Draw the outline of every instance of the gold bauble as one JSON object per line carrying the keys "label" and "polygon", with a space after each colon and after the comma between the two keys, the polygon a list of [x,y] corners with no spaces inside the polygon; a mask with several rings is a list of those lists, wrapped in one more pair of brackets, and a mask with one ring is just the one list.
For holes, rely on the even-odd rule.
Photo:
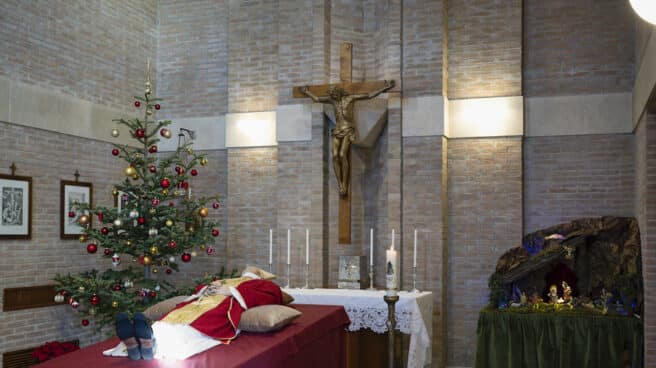
{"label": "gold bauble", "polygon": [[84,235],[80,235],[79,240],[82,243],[86,242],[88,238],[87,236],[83,234]]}
{"label": "gold bauble", "polygon": [[155,215],[157,211],[156,208],[150,208],[149,210],[149,214],[151,215]]}
{"label": "gold bauble", "polygon": [[168,139],[171,138],[172,134],[170,130],[167,129],[162,133],[163,137],[164,137]]}
{"label": "gold bauble", "polygon": [[147,108],[146,113],[148,116],[149,116],[153,114],[152,110],[148,109]]}
{"label": "gold bauble", "polygon": [[119,192],[117,188],[113,188],[111,193],[113,193],[111,194],[115,197],[118,196]]}
{"label": "gold bauble", "polygon": [[201,217],[207,217],[209,213],[209,210],[206,208],[205,207],[201,207],[198,212]]}
{"label": "gold bauble", "polygon": [[158,274],[158,268],[154,268],[153,267],[152,272],[156,274],[157,272]]}
{"label": "gold bauble", "polygon": [[167,227],[169,227],[173,226],[173,221],[171,219],[167,219],[165,223]]}
{"label": "gold bauble", "polygon": [[163,195],[168,195],[169,192],[168,189],[164,189],[161,191]]}
{"label": "gold bauble", "polygon": [[90,220],[89,216],[87,215],[83,215],[78,218],[78,223],[83,226],[88,224]]}
{"label": "gold bauble", "polygon": [[126,240],[125,243],[126,246],[131,246],[132,244],[132,242],[130,240]]}
{"label": "gold bauble", "polygon": [[80,286],[78,289],[79,292],[81,293],[85,292],[85,288],[84,286]]}
{"label": "gold bauble", "polygon": [[188,231],[193,233],[195,230],[193,226],[189,226]]}
{"label": "gold bauble", "polygon": [[180,196],[181,194],[182,193],[178,190],[175,190],[174,192],[174,196]]}
{"label": "gold bauble", "polygon": [[124,172],[126,176],[130,176],[132,177],[137,174],[136,170],[133,166],[129,166],[125,168]]}
{"label": "gold bauble", "polygon": [[147,255],[143,257],[143,264],[146,265],[150,265],[152,262],[152,258],[149,256]]}
{"label": "gold bauble", "polygon": [[139,178],[137,174],[133,175],[132,178],[133,180],[137,180]]}
{"label": "gold bauble", "polygon": [[152,246],[151,248],[150,246],[150,250],[149,248],[151,254],[155,255],[159,253],[159,250],[157,246]]}
{"label": "gold bauble", "polygon": [[194,251],[192,251],[191,254],[192,257],[196,257],[197,255],[198,254]]}
{"label": "gold bauble", "polygon": [[192,153],[193,155],[193,149],[190,147],[189,146],[186,150],[187,153],[191,155]]}
{"label": "gold bauble", "polygon": [[111,131],[111,136],[115,138],[119,136],[120,134],[119,130],[117,128],[113,128]]}
{"label": "gold bauble", "polygon": [[201,244],[199,248],[202,250],[205,250],[206,249],[206,245],[203,244],[202,246]]}
{"label": "gold bauble", "polygon": [[113,308],[118,308],[119,306],[119,302],[117,301],[112,301],[111,305],[112,305]]}
{"label": "gold bauble", "polygon": [[204,158],[204,157],[200,160],[200,164],[203,166],[206,166],[208,162],[207,158]]}

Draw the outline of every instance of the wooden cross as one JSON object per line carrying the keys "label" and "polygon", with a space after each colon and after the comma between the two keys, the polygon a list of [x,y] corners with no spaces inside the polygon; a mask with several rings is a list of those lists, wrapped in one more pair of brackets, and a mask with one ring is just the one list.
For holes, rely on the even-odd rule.
{"label": "wooden cross", "polygon": [[[386,86],[387,81],[373,81],[356,83],[352,83],[352,43],[343,43],[340,48],[340,83],[336,84],[328,84],[308,86],[297,86],[293,87],[292,94],[294,98],[306,98],[309,96],[300,89],[306,87],[314,95],[318,97],[325,97],[329,95],[329,90],[334,87],[340,87],[350,95],[371,93],[380,90]],[[351,189],[349,185],[347,194],[339,196],[339,214],[338,239],[340,244],[351,244]],[[350,163],[350,149],[348,153]]]}
{"label": "wooden cross", "polygon": [[78,182],[79,180],[80,175],[78,170],[76,170],[74,174],[75,180],[75,182]]}
{"label": "wooden cross", "polygon": [[11,172],[11,176],[15,176],[15,172],[17,168],[17,165],[16,167],[15,162],[12,162],[11,167],[10,165]]}

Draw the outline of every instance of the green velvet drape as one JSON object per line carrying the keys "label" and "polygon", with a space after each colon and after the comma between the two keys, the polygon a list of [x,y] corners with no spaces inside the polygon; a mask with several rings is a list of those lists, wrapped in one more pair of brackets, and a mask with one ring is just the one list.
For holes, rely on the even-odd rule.
{"label": "green velvet drape", "polygon": [[605,367],[622,368],[627,353],[633,368],[643,367],[643,325],[640,319],[633,317],[610,316],[565,312],[535,313],[521,313],[509,311],[482,310],[479,317],[477,330],[478,338],[477,343],[476,368],[600,368]]}

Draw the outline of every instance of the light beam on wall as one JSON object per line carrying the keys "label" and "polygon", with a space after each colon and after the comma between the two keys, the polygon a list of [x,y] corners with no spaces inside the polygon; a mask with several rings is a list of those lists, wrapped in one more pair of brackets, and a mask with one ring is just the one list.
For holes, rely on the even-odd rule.
{"label": "light beam on wall", "polygon": [[269,112],[239,113],[226,114],[226,147],[246,147],[273,146],[277,145],[276,136],[276,111]]}
{"label": "light beam on wall", "polygon": [[656,24],[656,1],[652,0],[630,0],[630,3],[636,13],[644,20],[652,24]]}

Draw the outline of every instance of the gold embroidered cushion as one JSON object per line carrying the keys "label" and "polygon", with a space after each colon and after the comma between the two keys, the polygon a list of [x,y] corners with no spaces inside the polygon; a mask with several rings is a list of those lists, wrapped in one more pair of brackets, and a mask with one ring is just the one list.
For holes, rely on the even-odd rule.
{"label": "gold embroidered cushion", "polygon": [[178,296],[167,299],[153,305],[146,309],[143,313],[147,318],[153,321],[159,320],[161,317],[170,311],[178,304],[185,300],[188,296],[181,295],[183,296]]}
{"label": "gold embroidered cushion", "polygon": [[261,333],[266,332],[272,332],[278,330],[291,323],[294,319],[298,318],[301,314],[298,310],[282,305],[263,305],[246,310],[242,313],[239,325],[239,329],[246,332],[257,332]]}

